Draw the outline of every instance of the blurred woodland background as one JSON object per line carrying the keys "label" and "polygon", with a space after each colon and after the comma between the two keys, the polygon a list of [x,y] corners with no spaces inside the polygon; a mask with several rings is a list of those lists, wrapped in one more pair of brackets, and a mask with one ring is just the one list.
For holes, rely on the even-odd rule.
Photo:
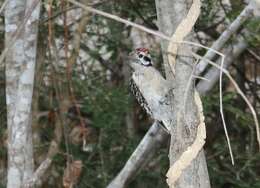
{"label": "blurred woodland background", "polygon": [[[68,160],[77,161],[79,177],[74,187],[81,188],[101,188],[106,187],[122,168],[153,122],[140,107],[130,92],[128,87],[130,73],[127,63],[127,54],[137,47],[148,47],[156,66],[163,74],[162,59],[162,53],[159,40],[153,36],[117,22],[92,14],[64,1],[46,0],[42,3],[40,17],[37,50],[37,58],[32,106],[33,149],[35,166],[39,166],[48,154],[53,155],[53,161],[47,173],[43,174],[41,187],[48,187],[59,188],[71,180],[65,175],[68,168]],[[255,129],[253,120],[247,106],[237,94],[228,79],[224,78],[223,83],[224,87],[223,92],[224,109],[235,160],[235,167],[231,163],[219,111],[219,92],[218,84],[209,92],[202,97],[206,120],[207,136],[205,151],[207,164],[212,188],[260,188],[260,156],[255,136]],[[260,96],[260,19],[251,16],[229,40],[224,48],[232,49],[238,38],[243,40],[244,47],[238,55],[230,61],[229,71],[250,100],[258,113],[259,112]],[[201,15],[194,28],[194,35],[197,42],[207,46],[212,44],[245,7],[247,3],[243,0],[202,0],[202,6]],[[104,0],[90,1],[84,0],[82,3],[110,13],[143,25],[151,29],[158,30],[155,0]],[[131,180],[128,187],[137,188],[166,188],[165,175],[169,167],[168,156],[169,139]],[[6,187],[7,177],[7,121],[5,91],[5,67],[0,67],[0,188]],[[4,49],[4,39],[5,31],[3,13],[0,18],[0,50]],[[51,144],[53,140],[60,146],[51,152]],[[199,54],[203,55],[206,51],[200,50]]]}

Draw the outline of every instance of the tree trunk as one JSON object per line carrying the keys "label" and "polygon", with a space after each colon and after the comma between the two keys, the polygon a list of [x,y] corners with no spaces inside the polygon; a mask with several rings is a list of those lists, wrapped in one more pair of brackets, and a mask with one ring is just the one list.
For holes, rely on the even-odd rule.
{"label": "tree trunk", "polygon": [[[33,173],[33,152],[31,126],[31,107],[34,78],[34,72],[36,57],[37,36],[38,28],[38,23],[40,8],[40,4],[38,0],[9,0],[5,10],[5,44],[6,48],[9,48],[6,57],[6,93],[7,113],[8,135],[8,165],[7,188],[20,188],[23,184]],[[29,20],[25,24],[24,22],[25,18]],[[25,27],[21,29],[20,25]]]}
{"label": "tree trunk", "polygon": [[[193,58],[181,56],[177,58],[175,69],[175,78],[173,75],[167,62],[167,56],[166,52],[168,44],[165,40],[162,43],[162,50],[164,54],[164,62],[167,80],[175,83],[175,88],[173,92],[172,104],[173,108],[173,119],[171,127],[171,141],[169,157],[171,167],[180,156],[193,142],[197,132],[198,119],[196,106],[194,102],[194,82],[188,85],[194,66]],[[168,36],[171,36],[176,29],[179,23],[186,17],[191,1],[175,0],[176,1],[168,0],[156,0],[157,15],[159,28],[162,32]],[[206,163],[204,153],[202,150],[192,162],[187,169],[185,169],[174,187],[181,188],[209,188],[210,186]],[[186,45],[179,48],[180,54],[188,54],[191,47]]]}

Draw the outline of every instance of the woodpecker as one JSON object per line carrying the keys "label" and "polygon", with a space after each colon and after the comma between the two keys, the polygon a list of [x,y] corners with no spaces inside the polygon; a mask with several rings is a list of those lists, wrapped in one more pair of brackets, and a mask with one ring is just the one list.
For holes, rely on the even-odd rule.
{"label": "woodpecker", "polygon": [[148,49],[144,48],[138,48],[129,54],[129,64],[133,71],[132,76],[130,82],[130,88],[132,91],[138,102],[146,111],[152,118],[161,122],[162,122],[168,131],[170,130],[169,119],[171,111],[169,101],[169,91],[173,88],[166,79],[162,76],[158,70],[153,67],[153,63]]}

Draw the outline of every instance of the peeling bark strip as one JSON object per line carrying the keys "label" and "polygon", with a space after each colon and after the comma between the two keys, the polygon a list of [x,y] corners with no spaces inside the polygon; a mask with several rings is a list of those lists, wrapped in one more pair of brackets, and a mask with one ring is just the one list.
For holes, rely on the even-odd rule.
{"label": "peeling bark strip", "polygon": [[191,146],[189,146],[185,152],[183,152],[179,159],[171,166],[167,173],[167,182],[170,187],[173,188],[175,183],[181,175],[184,169],[186,169],[190,164],[197,156],[203,147],[205,143],[206,135],[206,129],[204,120],[205,118],[203,112],[203,108],[201,100],[198,92],[195,92],[194,97],[195,103],[198,109],[199,121],[199,122],[196,139],[195,140]]}
{"label": "peeling bark strip", "polygon": [[254,12],[253,12],[256,17],[260,17],[260,0],[251,0],[250,3],[252,7],[254,10]]}
{"label": "peeling bark strip", "polygon": [[170,67],[172,71],[174,75],[175,73],[176,56],[177,54],[178,48],[180,45],[180,44],[184,39],[192,30],[194,25],[200,14],[201,3],[200,0],[194,0],[189,11],[187,15],[178,26],[175,32],[172,36],[170,40],[167,52],[169,53],[168,55],[168,59],[170,66]]}
{"label": "peeling bark strip", "polygon": [[38,4],[30,16],[23,29],[20,33],[13,45],[6,54],[6,94],[7,112],[8,134],[8,167],[7,188],[20,188],[27,179],[30,178],[33,172],[33,159],[32,144],[31,121],[31,107],[34,78],[34,73],[36,57],[37,36],[38,30],[38,24],[40,9],[40,4],[38,0],[9,0],[5,9],[5,46],[9,46],[9,43],[12,39],[21,23],[23,23],[25,16],[31,11],[31,7],[36,3]]}
{"label": "peeling bark strip", "polygon": [[[176,182],[180,177],[185,169],[188,167],[197,156],[205,144],[206,132],[204,120],[203,109],[201,101],[198,92],[195,92],[194,95],[195,106],[196,106],[198,113],[198,117],[195,117],[193,124],[196,122],[195,118],[199,119],[199,123],[197,129],[197,133],[196,137],[194,141],[181,155],[178,160],[171,164],[170,168],[167,173],[167,182],[170,188],[174,188]],[[168,59],[172,72],[175,74],[176,55],[178,50],[179,45],[173,42],[177,41],[182,42],[186,36],[192,31],[194,25],[200,14],[200,10],[201,6],[200,0],[194,0],[186,16],[181,22],[178,26],[175,32],[172,36],[168,48],[169,56],[168,54]],[[177,118],[177,126],[187,126],[178,118],[183,118],[185,119],[184,115],[180,115],[180,113],[185,114],[185,106],[184,109],[179,110],[176,114]],[[186,99],[179,99],[184,100],[183,105],[186,106]],[[173,131],[170,136],[176,136]],[[190,86],[187,83],[187,90]],[[192,93],[189,94],[193,95]]]}
{"label": "peeling bark strip", "polygon": [[[203,151],[201,148],[202,142],[196,146],[196,150],[191,157],[185,158],[185,165],[178,169],[173,166],[175,162],[179,163],[183,161],[183,157],[188,155],[184,153],[188,147],[192,145],[197,135],[197,129],[200,122],[198,109],[194,97],[194,84],[192,79],[191,84],[187,84],[187,80],[190,80],[194,68],[193,67],[194,63],[192,58],[182,56],[178,56],[176,62],[168,62],[168,56],[164,56],[164,63],[167,80],[174,82],[175,88],[173,91],[173,98],[171,104],[173,108],[172,112],[173,120],[171,127],[171,142],[169,155],[170,161],[170,170],[168,175],[173,176],[169,178],[170,187],[185,188],[209,188],[210,186],[206,163]],[[178,0],[174,1],[168,0],[156,0],[157,15],[159,27],[167,36],[172,35],[173,31],[180,32],[185,32],[182,34],[176,34],[174,38],[182,41],[189,31],[191,31],[197,16],[199,13],[200,2],[198,0],[194,1],[190,0]],[[167,41],[162,41],[162,51],[167,51],[170,56],[169,61],[174,58],[171,54],[176,54],[176,47],[169,47]],[[189,54],[191,50],[191,46],[186,45],[184,46],[180,46],[177,53],[185,54]],[[187,7],[191,7],[190,10],[194,11],[194,15],[189,14]],[[198,138],[198,140],[203,141],[203,136]],[[182,95],[187,92],[186,99]],[[175,50],[175,52],[169,51],[169,48]],[[176,176],[171,174],[173,172],[177,172]],[[176,70],[170,71],[172,66]],[[173,78],[172,72],[176,72]],[[180,23],[185,19],[183,25]],[[191,24],[184,27],[184,24]],[[180,24],[180,29],[176,29]],[[195,15],[195,17],[188,19]]]}

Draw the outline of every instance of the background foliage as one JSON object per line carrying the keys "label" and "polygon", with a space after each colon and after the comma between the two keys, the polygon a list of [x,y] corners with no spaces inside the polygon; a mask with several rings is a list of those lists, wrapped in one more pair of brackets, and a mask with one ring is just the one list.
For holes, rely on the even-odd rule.
{"label": "background foliage", "polygon": [[[132,50],[131,28],[110,20],[105,20],[100,17],[86,14],[66,26],[58,22],[63,15],[58,1],[53,4],[53,18],[48,18],[45,6],[43,6],[42,19],[40,26],[39,49],[33,109],[35,112],[33,128],[37,138],[35,149],[36,164],[40,163],[47,151],[51,140],[55,137],[54,131],[60,118],[64,118],[61,147],[45,180],[43,187],[62,187],[62,179],[67,157],[83,161],[83,169],[77,188],[104,188],[121,169],[149,127],[151,121],[140,108],[130,93],[128,87],[128,77],[125,70],[125,56]],[[225,89],[224,98],[224,107],[236,164],[232,166],[230,160],[219,113],[218,87],[203,98],[204,110],[206,118],[207,134],[206,154],[211,182],[213,188],[255,188],[260,187],[260,171],[259,154],[255,138],[254,124],[246,106],[234,92],[228,81],[224,80]],[[207,45],[211,44],[221,33],[221,27],[224,27],[238,15],[244,5],[231,1],[231,6],[228,6],[221,1],[209,0],[204,0],[201,16],[195,28],[196,33],[203,32],[209,36],[205,41],[198,36],[198,40]],[[155,4],[153,0],[146,0],[140,1],[110,0],[93,4],[97,8],[143,24],[151,29],[157,29]],[[258,111],[259,107],[259,60],[255,59],[248,50],[232,64],[231,71]],[[137,188],[166,187],[165,176],[168,166],[167,147],[158,150],[156,155],[128,186]],[[1,70],[0,77],[0,141],[0,186],[5,187],[6,153],[6,117],[4,83],[4,70]],[[82,151],[82,142],[75,144],[70,136],[73,129],[82,126],[82,119],[89,132],[88,139],[89,152]],[[255,19],[247,22],[245,26],[252,34],[248,40],[250,44],[249,50],[257,52],[260,44],[259,21]],[[88,19],[81,35],[79,50],[74,45],[75,35],[78,31],[76,26],[84,17]],[[77,58],[72,62],[72,74],[68,77],[68,66],[66,56],[63,52],[67,44],[69,51],[68,56],[76,54]],[[48,38],[48,23],[52,23],[53,37],[58,53],[52,51]],[[126,126],[126,117],[130,114],[134,134],[130,134]],[[153,56],[160,57],[160,50],[155,47]],[[67,28],[68,36],[63,33]],[[5,40],[1,40],[1,49]],[[64,101],[70,101],[64,106]],[[3,29],[0,34],[3,38]],[[3,24],[3,16],[0,23]],[[73,93],[69,88],[73,87]],[[58,62],[54,59],[58,57]]]}

